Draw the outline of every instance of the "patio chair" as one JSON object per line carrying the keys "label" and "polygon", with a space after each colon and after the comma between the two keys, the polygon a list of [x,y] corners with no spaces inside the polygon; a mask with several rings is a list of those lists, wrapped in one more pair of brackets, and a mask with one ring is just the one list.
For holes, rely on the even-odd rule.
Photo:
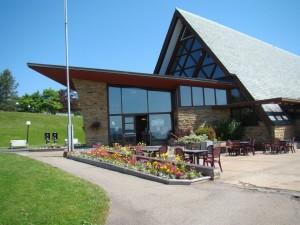
{"label": "patio chair", "polygon": [[135,154],[138,155],[144,156],[144,154],[142,150],[141,151],[142,147],[143,146],[136,146],[135,149],[135,151],[136,149]]}
{"label": "patio chair", "polygon": [[281,139],[275,138],[272,145],[271,153],[279,153],[283,151],[283,147],[280,141],[280,140]]}
{"label": "patio chair", "polygon": [[157,154],[158,157],[161,157],[161,155],[167,153],[168,150],[168,146],[163,146],[159,147],[159,150]]}
{"label": "patio chair", "polygon": [[280,152],[288,153],[290,149],[287,145],[288,145],[288,141],[284,140],[280,140]]}
{"label": "patio chair", "polygon": [[271,150],[272,146],[272,142],[268,139],[263,138],[262,143],[263,149],[263,153],[267,153],[265,152],[270,150],[272,153],[272,148]]}
{"label": "patio chair", "polygon": [[202,156],[203,160],[203,165],[205,165],[205,162],[207,158],[211,158],[212,157],[212,153],[214,148],[214,145],[209,145],[207,148],[208,152],[204,155]]}
{"label": "patio chair", "polygon": [[221,147],[216,147],[212,149],[211,155],[209,152],[205,158],[204,156],[204,165],[205,163],[208,167],[209,162],[213,168],[214,166],[215,168],[215,163],[218,163],[220,168],[221,172],[223,172],[221,164]]}
{"label": "patio chair", "polygon": [[175,156],[179,156],[180,158],[186,162],[190,162],[191,164],[191,160],[189,156],[186,156],[182,147],[175,147],[174,150],[174,154]]}
{"label": "patio chair", "polygon": [[254,156],[255,154],[255,139],[251,139],[253,140],[250,139],[250,142],[247,146],[246,144],[246,151],[249,152],[251,151]]}
{"label": "patio chair", "polygon": [[238,140],[234,140],[232,141],[233,147],[232,146],[233,150],[233,153],[235,153],[235,155],[241,155],[241,154],[244,150],[242,146],[241,148],[240,141]]}
{"label": "patio chair", "polygon": [[291,150],[292,153],[295,153],[295,146],[294,148],[295,141],[295,137],[293,137],[289,143],[287,143],[286,147],[290,150]]}
{"label": "patio chair", "polygon": [[231,140],[227,140],[226,145],[227,151],[229,155],[233,155],[234,152],[233,148],[233,144]]}

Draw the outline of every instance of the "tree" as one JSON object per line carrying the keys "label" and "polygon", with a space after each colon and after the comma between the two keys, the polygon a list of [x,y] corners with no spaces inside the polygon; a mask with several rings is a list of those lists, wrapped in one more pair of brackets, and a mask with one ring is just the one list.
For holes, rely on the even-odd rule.
{"label": "tree", "polygon": [[47,112],[52,114],[56,114],[62,107],[62,105],[59,101],[59,96],[58,92],[50,88],[48,89],[43,90],[42,96],[42,100],[41,109],[43,112]]}
{"label": "tree", "polygon": [[[80,106],[77,94],[75,91],[71,90],[70,93],[70,99],[71,111],[76,115],[80,114]],[[59,100],[63,107],[62,108],[60,111],[62,113],[67,113],[68,109],[67,94],[67,89],[61,89],[58,91],[59,95]]]}
{"label": "tree", "polygon": [[41,94],[40,94],[38,90],[37,92],[33,93],[32,95],[26,94],[20,98],[18,102],[19,104],[18,106],[20,111],[24,112],[28,112],[41,113],[42,111],[42,103],[43,99]]}
{"label": "tree", "polygon": [[0,74],[0,110],[9,111],[16,111],[17,109],[17,105],[16,105],[18,98],[16,88],[17,90],[18,84],[11,73],[8,69],[6,69],[1,73]]}

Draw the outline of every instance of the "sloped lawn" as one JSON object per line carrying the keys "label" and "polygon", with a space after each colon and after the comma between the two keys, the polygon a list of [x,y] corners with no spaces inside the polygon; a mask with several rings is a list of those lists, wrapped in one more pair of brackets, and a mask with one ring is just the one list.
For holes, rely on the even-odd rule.
{"label": "sloped lawn", "polygon": [[26,157],[13,154],[6,154],[2,153],[0,156],[0,215],[0,224],[67,224],[104,224],[108,214],[109,206],[109,200],[105,191],[97,186],[58,169]]}

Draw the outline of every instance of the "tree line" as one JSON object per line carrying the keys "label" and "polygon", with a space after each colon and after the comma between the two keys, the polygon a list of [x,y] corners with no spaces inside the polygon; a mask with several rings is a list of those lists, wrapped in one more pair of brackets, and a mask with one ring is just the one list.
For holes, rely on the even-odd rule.
{"label": "tree line", "polygon": [[[68,106],[67,101],[67,89],[60,89],[58,92],[50,88],[44,90],[40,93],[39,91],[35,92],[32,94],[25,94],[20,97],[17,94],[17,90],[18,84],[12,74],[10,70],[6,69],[0,73],[0,110],[5,111],[18,111],[22,112],[43,113],[55,114],[58,113],[67,113]],[[78,99],[77,93],[74,91],[70,91],[70,96],[71,112],[76,115],[80,114],[80,105]]]}

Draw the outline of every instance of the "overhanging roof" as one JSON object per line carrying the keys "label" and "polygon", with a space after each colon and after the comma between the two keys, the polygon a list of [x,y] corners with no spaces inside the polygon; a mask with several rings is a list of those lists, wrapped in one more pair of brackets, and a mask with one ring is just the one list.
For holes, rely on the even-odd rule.
{"label": "overhanging roof", "polygon": [[[145,88],[150,88],[171,90],[176,88],[178,86],[183,85],[203,87],[207,87],[225,89],[233,89],[232,83],[229,82],[203,79],[187,78],[167,76],[158,75],[141,73],[137,73],[121,71],[108,70],[88,68],[76,67],[69,67],[70,85],[71,89],[76,90],[76,89],[71,79],[77,79],[93,81],[98,82],[103,82],[112,85],[120,85]],[[59,83],[63,85],[67,86],[66,77],[66,67],[64,66],[41,64],[27,63],[28,67]]]}
{"label": "overhanging roof", "polygon": [[271,98],[273,99],[268,99],[262,100],[245,102],[235,103],[225,105],[213,106],[213,108],[237,108],[248,107],[257,105],[270,104],[288,105],[291,105],[300,104],[300,100],[289,99],[283,98]]}

